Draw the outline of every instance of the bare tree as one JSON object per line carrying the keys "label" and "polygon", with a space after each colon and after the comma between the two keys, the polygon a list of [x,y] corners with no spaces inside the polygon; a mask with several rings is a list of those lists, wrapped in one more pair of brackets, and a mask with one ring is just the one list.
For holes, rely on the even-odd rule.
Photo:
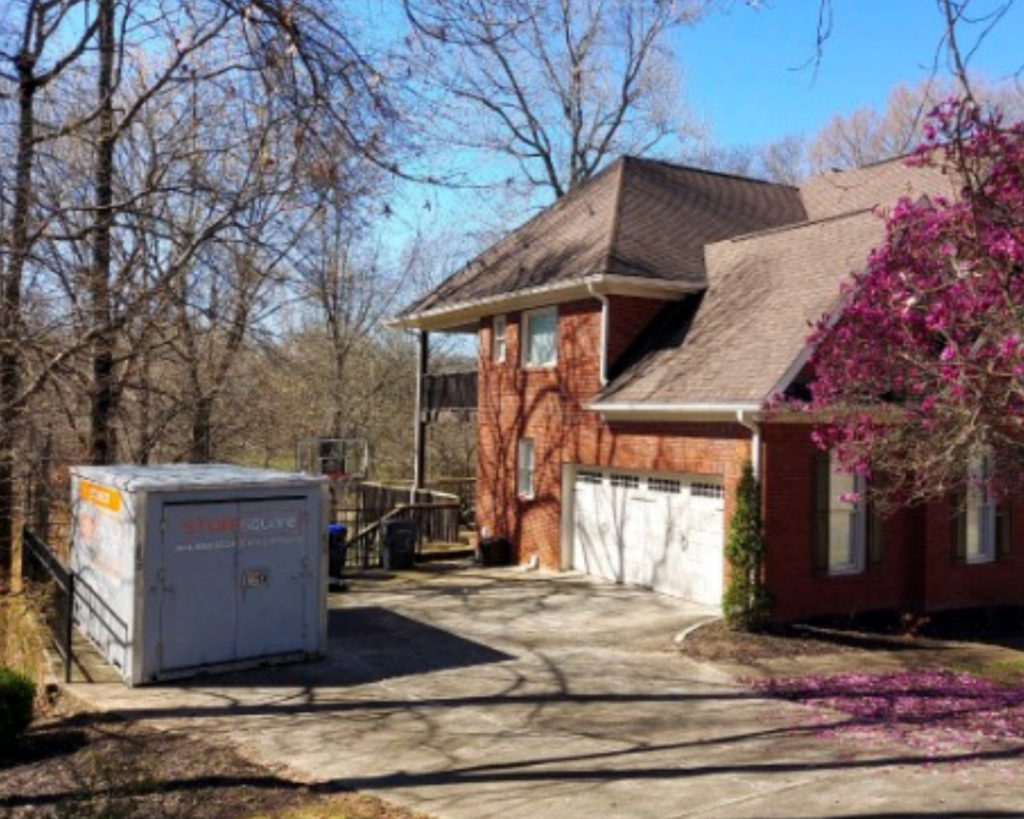
{"label": "bare tree", "polygon": [[621,154],[644,154],[686,132],[678,76],[666,46],[666,35],[675,27],[695,22],[709,5],[701,0],[666,2],[655,0],[404,0],[422,65],[434,82],[423,92],[436,102],[439,94],[443,101],[443,117],[434,117],[433,130],[450,143],[496,155],[511,162],[510,178],[559,197],[592,176],[607,160]]}
{"label": "bare tree", "polygon": [[[807,149],[807,161],[813,172],[823,172],[830,169],[850,169],[906,154],[919,144],[923,135],[922,129],[931,111],[940,103],[964,91],[960,80],[941,80],[932,78],[912,87],[900,84],[891,92],[884,110],[879,111],[869,106],[861,107],[846,116],[835,116],[812,138]],[[991,84],[978,78],[967,77],[972,96],[980,104],[1000,109],[1011,118],[1017,119],[1024,114],[1024,98],[1018,89],[1009,83]]]}
{"label": "bare tree", "polygon": [[95,24],[86,25],[68,45],[55,35],[82,3],[57,0],[28,0],[16,10],[20,13],[7,46],[0,48],[2,97],[15,97],[17,104],[13,196],[8,219],[0,228],[4,251],[0,259],[0,581],[10,573],[12,549],[14,458],[25,403],[35,385],[26,392],[23,383],[23,349],[25,321],[23,313],[24,273],[38,235],[32,221],[36,205],[33,181],[39,142],[36,130],[36,99],[81,56],[96,30]]}
{"label": "bare tree", "polygon": [[806,139],[800,134],[791,134],[761,145],[744,145],[725,147],[717,145],[708,137],[704,138],[693,148],[680,156],[683,162],[702,168],[719,172],[761,178],[784,184],[796,184],[807,175],[805,155]]}

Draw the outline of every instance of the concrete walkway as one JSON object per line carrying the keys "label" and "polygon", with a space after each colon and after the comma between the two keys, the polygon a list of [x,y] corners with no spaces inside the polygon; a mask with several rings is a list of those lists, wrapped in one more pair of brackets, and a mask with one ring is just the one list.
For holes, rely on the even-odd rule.
{"label": "concrete walkway", "polygon": [[636,819],[778,817],[979,817],[1024,817],[1024,760],[1008,750],[995,749],[981,762],[930,765],[903,748],[860,748],[819,738],[809,726],[807,709],[753,697],[721,670],[687,661],[673,648],[672,635],[714,613],[652,593],[595,583],[578,577],[526,574],[511,569],[407,574],[388,581],[354,583],[350,592],[332,597],[329,656],[321,662],[130,691],[117,683],[75,684],[71,692],[98,707],[234,745],[253,758],[309,782],[373,792],[388,800],[448,819]]}

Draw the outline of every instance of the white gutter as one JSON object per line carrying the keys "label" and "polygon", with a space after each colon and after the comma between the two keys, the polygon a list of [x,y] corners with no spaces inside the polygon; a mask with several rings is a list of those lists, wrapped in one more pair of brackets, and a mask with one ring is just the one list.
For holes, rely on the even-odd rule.
{"label": "white gutter", "polygon": [[465,300],[397,318],[385,320],[384,325],[390,327],[403,327],[436,331],[472,323],[482,317],[497,313],[543,306],[586,297],[593,287],[599,287],[607,295],[620,295],[673,300],[706,288],[706,281],[696,282],[685,278],[679,279],[648,278],[610,274],[598,274],[532,287],[521,288],[511,292]]}
{"label": "white gutter", "polygon": [[610,307],[607,295],[596,291],[595,282],[592,280],[587,282],[588,292],[601,303],[601,332],[599,348],[599,378],[600,386],[604,387],[607,383],[607,374],[608,368],[607,353],[610,313]]}
{"label": "white gutter", "polygon": [[608,415],[625,414],[647,415],[658,414],[666,414],[682,416],[696,414],[721,414],[733,417],[738,411],[757,412],[761,408],[759,404],[747,402],[693,403],[657,403],[645,401],[639,402],[626,402],[598,401],[585,404],[584,409]]}
{"label": "white gutter", "polygon": [[738,422],[752,432],[751,453],[751,461],[753,473],[755,480],[760,481],[760,455],[761,433],[760,426],[756,420],[749,418],[747,414],[750,410],[740,409],[736,411],[736,418]]}

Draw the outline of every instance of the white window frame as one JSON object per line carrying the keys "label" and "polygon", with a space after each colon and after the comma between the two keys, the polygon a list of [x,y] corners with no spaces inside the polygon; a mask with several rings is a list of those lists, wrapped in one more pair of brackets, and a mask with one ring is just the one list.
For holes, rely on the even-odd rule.
{"label": "white window frame", "polygon": [[530,438],[521,438],[518,443],[517,452],[517,493],[520,498],[529,499],[534,498],[536,466],[536,454],[535,441]]}
{"label": "white window frame", "polygon": [[492,363],[498,364],[505,363],[507,356],[507,317],[504,313],[494,316],[492,323],[492,343],[491,355]]}
{"label": "white window frame", "polygon": [[[865,497],[866,481],[862,475],[845,472],[834,453],[829,453],[829,526],[828,549],[828,574],[834,576],[860,574],[865,570],[867,546],[867,510]],[[847,534],[841,550],[834,534],[834,523],[845,518],[846,523],[840,527]],[[839,495],[851,492],[859,495],[856,502],[840,500]],[[840,555],[849,557],[844,560],[838,560]]]}
{"label": "white window frame", "polygon": [[[522,327],[521,358],[523,368],[540,369],[547,369],[557,367],[559,338],[558,329],[558,306],[552,306],[523,312]],[[532,361],[532,340],[531,323],[542,316],[552,316],[554,320],[554,335],[552,347],[552,356],[549,360],[541,361]]]}
{"label": "white window frame", "polygon": [[992,463],[989,455],[983,454],[971,459],[968,465],[968,484],[965,513],[966,517],[966,542],[965,559],[968,564],[980,564],[994,562],[996,558],[996,506],[985,483],[992,475]]}

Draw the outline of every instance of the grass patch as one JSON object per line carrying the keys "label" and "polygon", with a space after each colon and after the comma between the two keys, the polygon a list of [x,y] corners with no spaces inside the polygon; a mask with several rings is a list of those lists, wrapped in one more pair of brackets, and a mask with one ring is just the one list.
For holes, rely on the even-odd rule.
{"label": "grass patch", "polygon": [[1024,658],[987,663],[959,663],[952,666],[953,672],[966,673],[990,681],[999,685],[1010,686],[1024,686]]}
{"label": "grass patch", "polygon": [[36,614],[37,592],[22,591],[0,595],[0,664],[16,670],[27,676],[36,684],[38,696],[43,696],[46,673],[46,652],[48,637]]}

